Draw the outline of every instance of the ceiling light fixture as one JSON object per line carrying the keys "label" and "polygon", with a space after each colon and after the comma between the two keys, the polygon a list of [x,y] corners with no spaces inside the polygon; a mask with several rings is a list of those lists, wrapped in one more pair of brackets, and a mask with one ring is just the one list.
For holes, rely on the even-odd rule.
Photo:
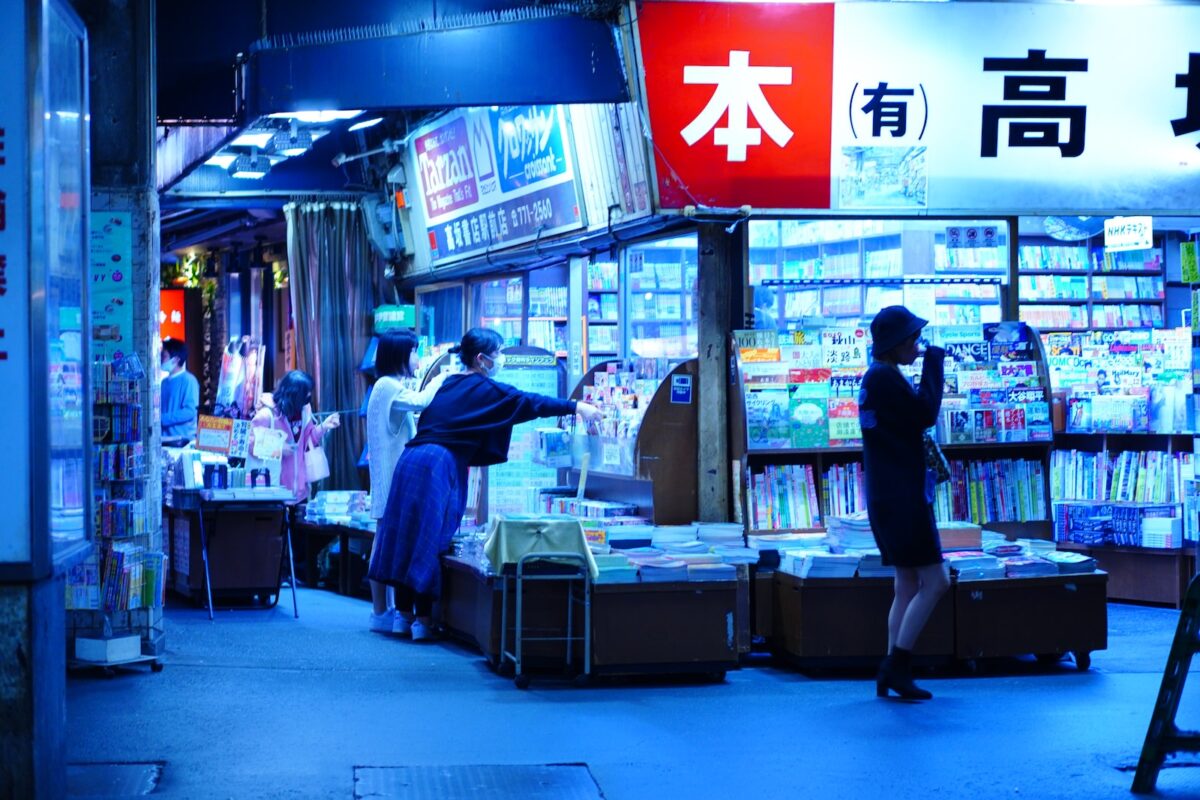
{"label": "ceiling light fixture", "polygon": [[302,156],[311,146],[313,139],[311,133],[306,130],[297,130],[293,124],[292,129],[283,129],[276,132],[274,139],[274,149],[276,153],[288,157]]}
{"label": "ceiling light fixture", "polygon": [[272,113],[268,116],[277,119],[291,119],[300,122],[312,124],[351,119],[363,113],[361,110],[314,110]]}
{"label": "ceiling light fixture", "polygon": [[206,165],[215,166],[223,170],[227,170],[237,158],[237,154],[227,153],[216,153],[205,162]]}
{"label": "ceiling light fixture", "polygon": [[376,117],[356,123],[350,126],[349,131],[354,131],[366,129],[374,126],[382,122],[383,118],[381,117]]}
{"label": "ceiling light fixture", "polygon": [[236,137],[229,145],[236,147],[256,147],[261,149],[266,147],[272,140],[275,136],[275,132],[270,130],[247,130]]}
{"label": "ceiling light fixture", "polygon": [[241,155],[237,157],[235,161],[230,168],[230,173],[233,178],[254,179],[262,179],[266,174],[270,165],[266,159],[258,156]]}

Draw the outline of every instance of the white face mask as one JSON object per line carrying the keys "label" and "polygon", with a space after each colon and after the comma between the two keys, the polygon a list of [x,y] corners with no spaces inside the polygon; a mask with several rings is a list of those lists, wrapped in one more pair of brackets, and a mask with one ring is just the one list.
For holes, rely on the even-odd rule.
{"label": "white face mask", "polygon": [[505,355],[501,352],[493,356],[485,354],[483,356],[492,362],[492,366],[485,371],[486,377],[494,378],[502,370],[505,363]]}

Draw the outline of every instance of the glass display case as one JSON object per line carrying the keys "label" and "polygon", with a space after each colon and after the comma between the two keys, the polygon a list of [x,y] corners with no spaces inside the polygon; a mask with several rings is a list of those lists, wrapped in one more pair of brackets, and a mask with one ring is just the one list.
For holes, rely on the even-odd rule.
{"label": "glass display case", "polygon": [[[2,499],[9,531],[0,531],[0,574],[35,580],[63,570],[90,552],[92,479],[90,467],[92,428],[89,392],[88,288],[89,284],[89,132],[86,31],[66,2],[46,2],[40,24],[27,29],[27,4],[9,4],[0,15],[0,29],[41,31],[38,48],[4,48],[10,68],[0,92],[0,148],[11,156],[0,160],[0,274],[6,283],[0,313],[0,371],[14,415],[0,443],[20,474],[7,478]],[[25,69],[28,59],[36,60],[37,69]]]}
{"label": "glass display case", "polygon": [[626,268],[626,315],[630,354],[637,357],[682,359],[696,357],[698,347],[698,304],[697,286],[698,264],[698,234],[691,234],[631,245],[625,252]]}

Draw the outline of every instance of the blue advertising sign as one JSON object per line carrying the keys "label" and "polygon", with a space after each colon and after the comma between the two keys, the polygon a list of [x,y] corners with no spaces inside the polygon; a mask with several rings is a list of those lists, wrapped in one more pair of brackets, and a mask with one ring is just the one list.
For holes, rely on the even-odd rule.
{"label": "blue advertising sign", "polygon": [[678,404],[691,404],[693,397],[693,386],[692,375],[672,375],[671,396],[671,403]]}
{"label": "blue advertising sign", "polygon": [[492,131],[501,190],[507,192],[566,174],[569,168],[564,147],[564,139],[556,106],[517,106],[502,108],[491,112]]}
{"label": "blue advertising sign", "polygon": [[410,153],[421,196],[431,263],[439,265],[583,227],[584,220],[561,106],[515,106],[494,109],[478,108],[456,109],[414,133]]}

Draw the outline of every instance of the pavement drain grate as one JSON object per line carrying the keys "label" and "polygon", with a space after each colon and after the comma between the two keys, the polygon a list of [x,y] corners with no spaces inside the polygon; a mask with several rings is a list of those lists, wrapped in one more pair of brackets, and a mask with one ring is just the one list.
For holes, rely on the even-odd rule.
{"label": "pavement drain grate", "polygon": [[149,795],[155,791],[161,778],[165,762],[120,762],[116,763],[70,763],[67,768],[67,796],[73,800],[88,798],[134,798]]}
{"label": "pavement drain grate", "polygon": [[496,800],[600,800],[604,797],[586,764],[552,764],[548,765],[478,765],[391,767],[375,767],[359,766],[354,768],[354,799],[359,800],[394,798],[398,800],[476,800],[483,797]]}

